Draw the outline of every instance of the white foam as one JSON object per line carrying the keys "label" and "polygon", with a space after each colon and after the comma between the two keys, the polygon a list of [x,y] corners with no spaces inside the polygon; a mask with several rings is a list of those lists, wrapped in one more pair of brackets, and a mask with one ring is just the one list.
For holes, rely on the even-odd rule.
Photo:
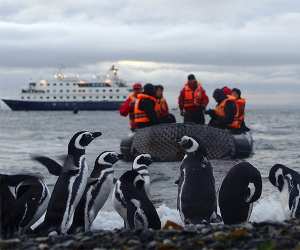
{"label": "white foam", "polygon": [[[124,224],[122,219],[117,212],[113,211],[100,211],[92,225],[92,230],[112,230],[114,229],[123,228]],[[162,223],[162,226],[164,226],[167,220],[170,220],[181,225],[182,225],[181,219],[179,214],[177,210],[168,207],[164,204],[163,204],[157,208],[157,211]]]}
{"label": "white foam", "polygon": [[283,205],[280,201],[280,197],[279,192],[278,192],[273,193],[273,194],[259,200],[254,206],[250,219],[251,222],[262,222],[266,221],[277,222],[281,222],[285,220],[289,219],[289,217],[288,204]]}
{"label": "white foam", "polygon": [[[283,205],[280,201],[279,192],[276,192],[271,195],[261,199],[255,204],[250,218],[250,222],[262,222],[266,221],[273,222],[281,222],[285,220],[289,219],[288,204]],[[116,211],[101,211],[96,218],[92,226],[92,230],[111,230],[119,228],[123,228],[123,221]],[[175,208],[171,208],[162,203],[157,209],[157,211],[162,223],[162,228],[168,220],[172,221],[180,225],[183,225],[180,216],[179,212]]]}

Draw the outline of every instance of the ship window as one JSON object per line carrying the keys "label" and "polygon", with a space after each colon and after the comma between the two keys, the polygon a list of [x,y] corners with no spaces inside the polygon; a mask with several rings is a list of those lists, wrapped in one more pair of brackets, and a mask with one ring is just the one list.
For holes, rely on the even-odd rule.
{"label": "ship window", "polygon": [[78,84],[74,83],[73,82],[73,86],[76,86]]}
{"label": "ship window", "polygon": [[112,92],[112,89],[109,89],[109,92]]}
{"label": "ship window", "polygon": [[70,92],[69,88],[68,90],[67,88],[66,92]]}
{"label": "ship window", "polygon": [[29,95],[28,97],[27,95],[27,99],[30,99]]}
{"label": "ship window", "polygon": [[85,99],[87,97],[83,96],[82,95],[82,99]]}
{"label": "ship window", "polygon": [[76,99],[76,96],[73,96],[73,99]]}
{"label": "ship window", "polygon": [[96,96],[96,99],[99,99],[99,96]]}
{"label": "ship window", "polygon": [[66,86],[69,86],[69,83],[66,83]]}
{"label": "ship window", "polygon": [[92,89],[90,89],[89,92],[92,92]]}
{"label": "ship window", "polygon": [[51,91],[49,90],[45,91],[48,93]]}
{"label": "ship window", "polygon": [[99,89],[96,89],[96,92],[99,92]]}
{"label": "ship window", "polygon": [[116,92],[119,92],[119,89],[116,89]]}
{"label": "ship window", "polygon": [[114,97],[110,96],[110,100],[111,99]]}
{"label": "ship window", "polygon": [[49,96],[47,96],[46,99],[49,99]]}
{"label": "ship window", "polygon": [[54,96],[53,99],[56,99],[56,96]]}
{"label": "ship window", "polygon": [[105,88],[104,90],[103,88],[102,92],[106,92]]}
{"label": "ship window", "polygon": [[103,99],[107,98],[105,97],[107,96],[103,96]]}
{"label": "ship window", "polygon": [[56,86],[56,83],[53,83],[53,86]]}
{"label": "ship window", "polygon": [[60,99],[63,99],[62,95],[61,97],[60,95]]}
{"label": "ship window", "polygon": [[82,91],[83,92],[85,92],[84,88]]}
{"label": "ship window", "polygon": [[92,96],[89,96],[90,99],[92,99]]}
{"label": "ship window", "polygon": [[123,99],[126,99],[126,96],[123,96]]}
{"label": "ship window", "polygon": [[116,96],[117,99],[119,99],[119,96]]}
{"label": "ship window", "polygon": [[61,89],[60,92],[61,93],[64,91]]}
{"label": "ship window", "polygon": [[53,92],[55,93],[56,91],[54,88]]}
{"label": "ship window", "polygon": [[40,96],[40,99],[43,99],[43,96]]}
{"label": "ship window", "polygon": [[23,95],[21,98],[22,99],[24,99]]}
{"label": "ship window", "polygon": [[69,99],[69,96],[66,96],[67,99]]}
{"label": "ship window", "polygon": [[50,83],[47,83],[47,86],[50,86]]}
{"label": "ship window", "polygon": [[75,93],[76,91],[74,88],[73,92]]}
{"label": "ship window", "polygon": [[63,86],[63,83],[60,83],[60,86]]}

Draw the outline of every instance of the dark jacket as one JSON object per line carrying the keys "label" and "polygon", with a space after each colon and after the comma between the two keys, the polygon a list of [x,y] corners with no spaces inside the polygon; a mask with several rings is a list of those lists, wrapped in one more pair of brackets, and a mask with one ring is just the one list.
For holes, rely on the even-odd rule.
{"label": "dark jacket", "polygon": [[[144,111],[147,115],[150,121],[149,123],[138,123],[136,124],[138,128],[141,128],[154,125],[159,123],[157,115],[155,111],[155,101],[148,99],[142,99],[139,104],[139,109]],[[144,87],[144,94],[146,94],[155,97],[155,87],[151,84],[146,84]]]}
{"label": "dark jacket", "polygon": [[[225,117],[221,117],[215,114],[213,110],[207,112],[211,117],[211,119],[209,123],[209,125],[220,128],[229,128],[228,126],[233,122],[235,114],[236,114],[236,106],[234,102],[230,100],[228,100],[224,108]],[[226,99],[227,97],[223,92],[215,91],[214,93],[214,97],[218,104],[219,105],[222,101]]]}

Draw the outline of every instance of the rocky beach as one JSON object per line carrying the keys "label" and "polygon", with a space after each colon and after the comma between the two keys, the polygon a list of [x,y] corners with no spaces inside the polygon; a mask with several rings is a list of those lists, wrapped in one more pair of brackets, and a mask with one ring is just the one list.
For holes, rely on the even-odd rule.
{"label": "rocky beach", "polygon": [[280,223],[273,223],[269,222],[240,225],[228,226],[222,224],[214,225],[193,226],[182,229],[179,227],[166,228],[158,231],[146,230],[148,231],[132,231],[126,230],[98,231],[87,233],[79,233],[74,235],[43,237],[24,237],[5,240],[0,241],[0,250],[17,249],[32,250],[36,249],[43,250],[51,249],[55,250],[62,249],[92,249],[96,250],[113,249],[159,249],[161,250],[184,249],[250,249],[269,250],[300,249],[300,220],[291,220],[291,221]]}

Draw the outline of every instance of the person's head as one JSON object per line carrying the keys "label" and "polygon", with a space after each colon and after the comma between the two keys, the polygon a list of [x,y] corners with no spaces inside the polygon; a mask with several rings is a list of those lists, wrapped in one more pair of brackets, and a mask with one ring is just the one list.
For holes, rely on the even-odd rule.
{"label": "person's head", "polygon": [[157,98],[161,98],[163,95],[164,87],[161,85],[157,85],[155,86],[156,92],[156,96]]}
{"label": "person's head", "polygon": [[156,92],[155,87],[153,84],[149,83],[148,83],[144,85],[144,94],[146,94],[154,97],[156,96]]}
{"label": "person's head", "polygon": [[213,93],[213,97],[217,103],[219,103],[225,99],[227,98],[222,89],[215,89]]}
{"label": "person's head", "polygon": [[241,98],[241,90],[237,88],[233,88],[232,91],[232,95],[238,99]]}
{"label": "person's head", "polygon": [[140,83],[134,83],[132,87],[133,92],[136,94],[143,92],[142,91],[142,84]]}
{"label": "person's head", "polygon": [[194,74],[189,74],[187,78],[188,82],[192,82],[196,81],[196,78]]}
{"label": "person's head", "polygon": [[222,88],[222,89],[225,95],[231,95],[232,93],[232,91],[229,87],[225,86]]}

